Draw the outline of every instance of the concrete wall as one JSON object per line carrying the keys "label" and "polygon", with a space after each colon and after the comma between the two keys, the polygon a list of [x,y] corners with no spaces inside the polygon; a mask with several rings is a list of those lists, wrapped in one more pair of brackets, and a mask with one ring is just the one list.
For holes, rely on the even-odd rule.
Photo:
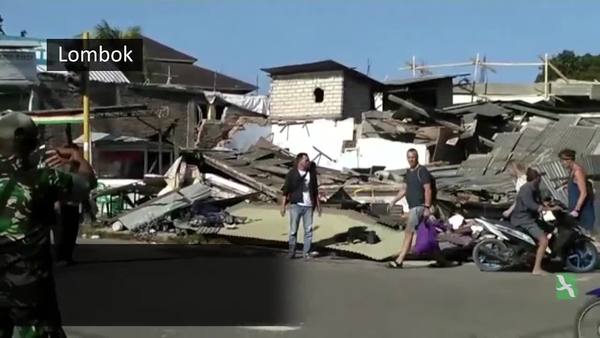
{"label": "concrete wall", "polygon": [[358,140],[355,148],[344,150],[344,141],[353,141],[355,127],[353,119],[349,118],[341,121],[322,119],[306,123],[289,124],[284,128],[284,124],[271,124],[264,126],[256,124],[246,124],[243,129],[233,134],[225,144],[227,148],[245,151],[261,137],[267,137],[276,145],[296,154],[302,152],[306,152],[312,160],[320,154],[315,147],[333,160],[329,160],[323,156],[318,160],[318,166],[339,170],[346,168],[369,168],[373,166],[385,166],[386,170],[390,170],[407,168],[406,151],[411,148],[417,149],[422,164],[428,164],[429,155],[426,145],[396,142],[378,138],[362,138]]}
{"label": "concrete wall", "polygon": [[441,108],[449,106],[453,104],[453,79],[446,79],[438,82],[436,91],[436,95],[437,107]]}
{"label": "concrete wall", "polygon": [[346,76],[344,79],[343,113],[343,118],[354,117],[357,124],[362,120],[362,113],[369,110],[373,109],[374,105],[374,100],[372,91],[370,85],[367,83],[359,81],[352,77]]}
{"label": "concrete wall", "polygon": [[[341,118],[343,109],[344,81],[343,71],[334,71],[332,72],[324,72],[278,76],[274,76],[271,85],[271,117],[276,118],[310,118],[314,116],[336,118]],[[320,103],[315,103],[314,90],[320,87],[324,92],[324,100]]]}

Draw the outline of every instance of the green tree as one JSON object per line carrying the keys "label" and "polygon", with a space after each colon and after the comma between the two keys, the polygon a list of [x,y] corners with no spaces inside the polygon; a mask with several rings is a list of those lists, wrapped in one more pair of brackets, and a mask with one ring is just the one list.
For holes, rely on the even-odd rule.
{"label": "green tree", "polygon": [[[557,68],[568,78],[578,80],[583,80],[592,81],[596,80],[600,81],[600,55],[593,55],[588,53],[583,55],[578,55],[573,51],[565,50],[560,53],[551,57],[549,61]],[[543,65],[540,69],[535,81],[540,82],[544,82],[544,69]],[[561,78],[558,74],[550,68],[549,71],[549,80],[555,80]]]}
{"label": "green tree", "polygon": [[[142,39],[143,37],[141,27],[136,25],[123,29],[110,25],[106,20],[102,20],[101,23],[96,25],[90,35],[91,38],[96,39]],[[159,71],[156,66],[146,62],[146,52],[144,49],[144,63],[142,72],[124,72],[131,82],[144,82],[144,80],[151,78],[151,73]]]}
{"label": "green tree", "polygon": [[114,27],[110,26],[106,20],[102,20],[100,24],[96,25],[92,34],[92,38],[101,39],[135,39],[142,38],[142,31],[140,26],[135,26],[129,27],[124,30]]}

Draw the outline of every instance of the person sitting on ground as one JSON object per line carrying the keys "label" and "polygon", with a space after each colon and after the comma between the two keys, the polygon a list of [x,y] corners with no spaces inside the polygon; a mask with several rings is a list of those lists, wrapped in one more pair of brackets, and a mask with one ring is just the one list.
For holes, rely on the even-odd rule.
{"label": "person sitting on ground", "polygon": [[542,177],[536,169],[528,168],[526,172],[527,183],[522,186],[517,195],[514,209],[511,215],[510,221],[511,225],[524,230],[537,240],[538,246],[536,254],[534,267],[532,273],[536,275],[544,275],[548,273],[543,270],[541,265],[548,243],[548,238],[538,223],[541,211],[547,211],[556,210],[556,207],[550,207],[541,203],[541,199],[539,186]]}

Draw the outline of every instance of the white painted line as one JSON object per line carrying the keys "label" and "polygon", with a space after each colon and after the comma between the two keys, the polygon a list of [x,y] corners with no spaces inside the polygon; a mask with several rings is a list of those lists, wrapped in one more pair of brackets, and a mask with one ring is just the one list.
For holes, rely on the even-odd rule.
{"label": "white painted line", "polygon": [[284,332],[293,331],[301,329],[301,327],[297,326],[244,326],[240,328],[251,330],[263,331],[276,332]]}

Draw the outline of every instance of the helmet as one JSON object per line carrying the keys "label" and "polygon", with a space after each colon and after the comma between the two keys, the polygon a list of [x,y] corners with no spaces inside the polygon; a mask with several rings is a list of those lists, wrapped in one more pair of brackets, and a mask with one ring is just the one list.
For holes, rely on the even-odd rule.
{"label": "helmet", "polygon": [[8,111],[0,112],[0,155],[8,156],[17,155],[26,156],[37,148],[38,144],[38,129],[31,117],[23,113]]}

